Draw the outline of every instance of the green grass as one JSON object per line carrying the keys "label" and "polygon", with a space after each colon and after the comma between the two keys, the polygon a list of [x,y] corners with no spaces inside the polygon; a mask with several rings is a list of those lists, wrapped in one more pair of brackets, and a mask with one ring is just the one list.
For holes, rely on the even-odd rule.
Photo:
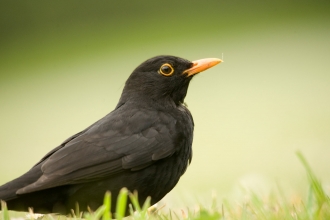
{"label": "green grass", "polygon": [[[117,199],[116,210],[113,217],[111,213],[111,192],[106,192],[104,200],[104,204],[95,211],[84,214],[80,212],[78,206],[69,217],[49,214],[42,217],[42,219],[49,220],[72,219],[76,220],[80,219],[95,220],[109,220],[115,218],[119,220],[123,219],[126,211],[126,204],[130,200],[129,211],[130,215],[127,219],[139,220],[146,219],[165,219],[163,220],[174,219],[208,220],[219,219],[271,219],[330,219],[330,198],[325,192],[320,181],[318,179],[302,154],[298,151],[297,155],[307,173],[309,188],[307,199],[302,196],[293,198],[288,198],[280,188],[277,193],[272,193],[265,198],[258,195],[257,192],[246,192],[246,201],[236,204],[224,200],[220,206],[214,197],[210,203],[210,208],[206,208],[201,206],[197,206],[193,209],[188,209],[188,211],[178,210],[171,210],[166,213],[162,211],[162,207],[158,209],[155,207],[150,207],[150,198],[146,200],[141,208],[138,202],[138,196],[136,192],[130,193],[127,189],[123,188],[120,193]],[[33,219],[33,212],[27,217],[27,213],[10,211],[7,210],[6,203],[1,201],[2,210],[0,216],[0,220],[9,220],[13,218],[18,219]]]}

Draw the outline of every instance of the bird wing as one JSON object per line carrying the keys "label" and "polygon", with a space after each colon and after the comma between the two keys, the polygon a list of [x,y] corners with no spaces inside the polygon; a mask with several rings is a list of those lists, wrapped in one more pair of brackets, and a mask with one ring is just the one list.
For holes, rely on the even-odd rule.
{"label": "bird wing", "polygon": [[146,167],[158,160],[168,157],[176,152],[176,147],[182,140],[182,134],[179,130],[175,119],[168,114],[150,110],[136,110],[132,109],[128,111],[117,109],[106,116],[85,130],[73,136],[57,148],[46,155],[38,164],[43,163],[41,167],[42,175],[37,181],[17,191],[18,194],[23,194],[63,185],[74,184],[88,182],[116,174],[125,170],[135,171]]}

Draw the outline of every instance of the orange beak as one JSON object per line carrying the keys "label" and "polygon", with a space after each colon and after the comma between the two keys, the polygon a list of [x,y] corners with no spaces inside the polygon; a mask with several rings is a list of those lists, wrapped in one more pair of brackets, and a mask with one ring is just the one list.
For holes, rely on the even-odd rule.
{"label": "orange beak", "polygon": [[192,62],[193,64],[194,65],[190,68],[184,71],[183,74],[187,74],[187,76],[191,76],[206,70],[224,61],[220,60],[222,59],[214,58],[207,58],[198,60]]}

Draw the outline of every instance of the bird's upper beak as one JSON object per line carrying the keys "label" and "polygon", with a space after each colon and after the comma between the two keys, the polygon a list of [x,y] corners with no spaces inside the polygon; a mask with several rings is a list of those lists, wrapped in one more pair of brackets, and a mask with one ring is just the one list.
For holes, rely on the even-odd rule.
{"label": "bird's upper beak", "polygon": [[214,66],[224,61],[220,60],[222,59],[214,58],[207,58],[203,59],[192,61],[193,65],[192,67],[184,71],[183,74],[187,74],[187,76],[191,76],[201,72]]}

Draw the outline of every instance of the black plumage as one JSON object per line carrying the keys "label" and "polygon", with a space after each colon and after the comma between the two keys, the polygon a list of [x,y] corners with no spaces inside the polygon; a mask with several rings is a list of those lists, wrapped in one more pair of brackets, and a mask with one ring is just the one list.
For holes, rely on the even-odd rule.
{"label": "black plumage", "polygon": [[33,207],[35,212],[45,213],[52,212],[67,214],[75,207],[77,201],[81,210],[87,210],[87,206],[93,210],[97,209],[102,203],[104,195],[107,190],[112,192],[113,204],[121,188],[125,187],[131,191],[137,190],[139,195],[139,202],[143,203],[147,197],[151,195],[151,204],[155,203],[164,197],[177,183],[185,171],[192,158],[192,146],[194,124],[190,112],[183,104],[187,91],[189,83],[194,75],[221,62],[221,60],[213,58],[191,62],[184,59],[172,56],[157,56],[146,61],[136,68],[127,80],[118,104],[113,111],[84,130],[72,136],[47,154],[24,175],[5,184],[0,187],[0,199],[6,201],[9,209],[26,211],[29,207]]}

